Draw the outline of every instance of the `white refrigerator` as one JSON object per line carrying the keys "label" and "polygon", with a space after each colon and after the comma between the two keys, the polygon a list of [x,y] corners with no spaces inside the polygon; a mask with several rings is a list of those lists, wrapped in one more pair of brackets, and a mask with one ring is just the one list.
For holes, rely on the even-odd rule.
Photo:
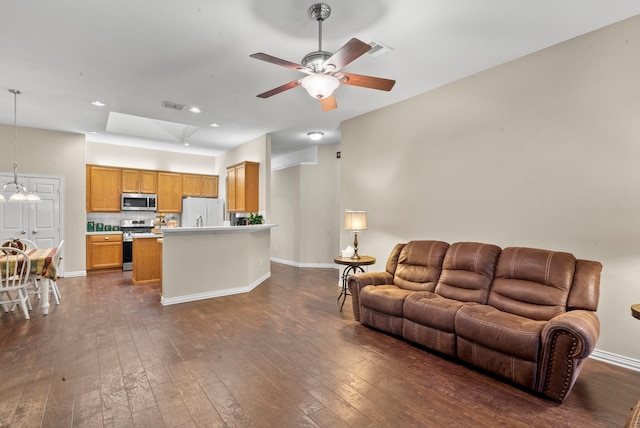
{"label": "white refrigerator", "polygon": [[223,226],[224,218],[224,201],[216,198],[188,197],[184,197],[182,201],[182,206],[181,223],[182,227],[209,226]]}

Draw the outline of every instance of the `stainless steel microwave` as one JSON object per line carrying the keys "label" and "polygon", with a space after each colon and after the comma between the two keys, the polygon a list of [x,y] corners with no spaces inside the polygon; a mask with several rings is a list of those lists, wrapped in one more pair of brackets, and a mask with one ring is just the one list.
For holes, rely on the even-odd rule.
{"label": "stainless steel microwave", "polygon": [[156,211],[157,203],[157,194],[142,194],[126,193],[122,193],[121,204],[121,211]]}

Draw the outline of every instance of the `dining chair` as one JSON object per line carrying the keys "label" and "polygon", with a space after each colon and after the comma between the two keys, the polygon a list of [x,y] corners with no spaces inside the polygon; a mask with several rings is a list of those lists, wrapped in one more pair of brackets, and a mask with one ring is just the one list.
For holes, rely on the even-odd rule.
{"label": "dining chair", "polygon": [[[30,281],[30,286],[28,289],[29,294],[35,295],[37,299],[41,299],[41,286],[39,281],[48,280],[39,274],[32,277]],[[61,295],[58,288],[56,280],[50,280],[49,294],[53,294],[56,304],[60,304]],[[56,268],[60,267],[62,256],[62,251],[64,243],[64,240],[61,240],[53,260],[51,262],[55,264]],[[30,301],[28,303],[30,306]]]}
{"label": "dining chair", "polygon": [[[54,257],[53,263],[55,264],[57,270],[60,268],[62,257],[62,251],[65,240],[61,240],[59,244],[58,249]],[[61,303],[60,302],[61,296],[59,289],[57,285],[56,280],[50,280],[50,290],[53,294],[57,304]]]}
{"label": "dining chair", "polygon": [[[12,304],[11,311],[18,305],[22,308],[25,318],[29,320],[29,309],[27,287],[29,284],[29,277],[31,262],[29,258],[24,251],[13,247],[0,247],[0,251],[6,255],[0,259],[0,305],[4,309],[5,313],[9,312],[9,304]],[[15,296],[11,296],[13,292],[18,292]]]}

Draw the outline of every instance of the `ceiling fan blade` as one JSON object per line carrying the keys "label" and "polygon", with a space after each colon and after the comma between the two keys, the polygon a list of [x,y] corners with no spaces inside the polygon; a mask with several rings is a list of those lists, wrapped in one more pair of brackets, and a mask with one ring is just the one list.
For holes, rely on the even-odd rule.
{"label": "ceiling fan blade", "polygon": [[347,79],[340,79],[342,83],[357,86],[380,90],[386,91],[390,91],[393,87],[395,83],[395,80],[386,79],[382,78],[367,76],[349,73],[340,73],[336,77],[344,76]]}
{"label": "ceiling fan blade", "polygon": [[336,71],[341,69],[371,49],[370,45],[355,38],[352,38],[329,58],[323,64],[325,70],[332,71]]}
{"label": "ceiling fan blade", "polygon": [[320,102],[322,109],[324,112],[337,108],[337,102],[335,97],[333,93],[331,96],[320,99]]}
{"label": "ceiling fan blade", "polygon": [[302,65],[298,64],[285,60],[263,53],[256,53],[250,55],[250,57],[281,66],[308,74],[311,74],[311,71],[306,68]]}
{"label": "ceiling fan blade", "polygon": [[300,85],[300,81],[299,80],[295,80],[295,81],[290,82],[278,87],[271,90],[258,95],[257,96],[257,97],[262,98],[267,98],[298,86]]}

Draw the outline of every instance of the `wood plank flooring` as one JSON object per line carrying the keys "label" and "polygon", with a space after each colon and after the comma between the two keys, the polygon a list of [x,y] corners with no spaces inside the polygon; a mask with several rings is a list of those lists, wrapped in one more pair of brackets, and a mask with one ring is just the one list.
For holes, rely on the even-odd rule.
{"label": "wood plank flooring", "polygon": [[130,273],[113,273],[58,280],[63,299],[59,306],[53,305],[48,316],[40,316],[38,304],[28,322],[18,312],[0,315],[0,427],[403,427],[605,427],[622,426],[633,404],[640,399],[640,373],[589,360],[569,397],[562,405],[539,398],[467,367],[354,322],[349,299],[341,313],[336,302],[338,271],[333,269],[301,269],[272,262],[272,277],[250,293],[164,307],[160,305],[158,285],[132,285]]}

